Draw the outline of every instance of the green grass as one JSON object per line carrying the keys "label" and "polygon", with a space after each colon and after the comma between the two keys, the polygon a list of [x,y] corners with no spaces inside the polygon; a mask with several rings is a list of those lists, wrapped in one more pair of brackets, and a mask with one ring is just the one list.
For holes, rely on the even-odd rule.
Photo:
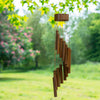
{"label": "green grass", "polygon": [[22,72],[12,71],[14,72],[9,71],[5,71],[1,73],[0,74],[0,100],[100,100],[100,64],[96,63],[98,64],[90,63],[86,63],[88,64],[80,65],[72,65],[72,71],[68,78],[67,77],[67,81],[65,81],[63,85],[62,83],[60,88],[58,88],[58,97],[56,98],[53,97],[53,93],[52,78],[52,72],[47,70],[38,70],[34,71]]}

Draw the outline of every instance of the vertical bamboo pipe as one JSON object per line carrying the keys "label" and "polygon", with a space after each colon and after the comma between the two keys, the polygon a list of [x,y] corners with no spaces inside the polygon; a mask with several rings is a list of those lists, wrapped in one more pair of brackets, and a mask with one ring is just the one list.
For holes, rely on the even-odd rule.
{"label": "vertical bamboo pipe", "polygon": [[58,65],[60,66],[60,79],[61,81],[59,82],[63,83],[63,79],[62,68],[62,64]]}
{"label": "vertical bamboo pipe", "polygon": [[65,61],[65,41],[63,41],[63,61]]}
{"label": "vertical bamboo pipe", "polygon": [[64,63],[67,64],[68,64],[68,48],[66,44],[65,47],[65,58]]}
{"label": "vertical bamboo pipe", "polygon": [[56,71],[52,72],[54,73],[55,81],[55,85],[57,91],[57,78]]}
{"label": "vertical bamboo pipe", "polygon": [[64,80],[66,80],[66,69],[64,61],[63,64],[63,68],[64,76]]}
{"label": "vertical bamboo pipe", "polygon": [[71,65],[71,50],[72,49],[68,48],[68,73],[70,73]]}
{"label": "vertical bamboo pipe", "polygon": [[68,68],[66,63],[65,65],[65,69],[66,77],[68,77]]}
{"label": "vertical bamboo pipe", "polygon": [[62,58],[62,54],[63,50],[62,51],[63,47],[63,40],[64,39],[60,38],[60,58]]}
{"label": "vertical bamboo pipe", "polygon": [[55,81],[56,83],[55,77],[53,77],[53,85],[54,93],[54,97],[57,97],[57,91]]}
{"label": "vertical bamboo pipe", "polygon": [[57,86],[60,87],[60,83],[59,76],[59,69],[57,67],[56,71],[57,81]]}

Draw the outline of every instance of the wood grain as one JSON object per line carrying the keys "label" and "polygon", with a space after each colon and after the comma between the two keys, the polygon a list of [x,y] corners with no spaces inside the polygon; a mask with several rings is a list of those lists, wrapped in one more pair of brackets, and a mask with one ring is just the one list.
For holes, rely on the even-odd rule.
{"label": "wood grain", "polygon": [[69,14],[55,14],[55,18],[54,16],[55,20],[56,21],[68,21],[69,19]]}
{"label": "wood grain", "polygon": [[65,43],[65,56],[64,63],[67,64],[68,62],[68,47]]}
{"label": "wood grain", "polygon": [[53,72],[55,79],[55,83],[56,91],[58,87],[57,86],[57,78],[56,71]]}
{"label": "wood grain", "polygon": [[54,93],[54,97],[57,97],[57,92],[55,83],[56,81],[54,76],[53,79],[53,85]]}
{"label": "wood grain", "polygon": [[60,69],[59,72],[60,70],[60,82],[63,83],[63,77],[62,68],[62,64],[59,65]]}
{"label": "wood grain", "polygon": [[63,64],[63,70],[64,74],[63,72],[64,77],[64,80],[66,80],[66,69],[64,61]]}

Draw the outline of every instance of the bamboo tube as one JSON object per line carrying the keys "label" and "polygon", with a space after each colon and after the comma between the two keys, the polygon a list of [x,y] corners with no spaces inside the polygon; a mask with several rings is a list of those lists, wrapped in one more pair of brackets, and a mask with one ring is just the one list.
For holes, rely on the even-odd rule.
{"label": "bamboo tube", "polygon": [[57,67],[56,71],[57,81],[57,86],[60,87],[60,83],[59,76],[59,69]]}
{"label": "bamboo tube", "polygon": [[63,63],[63,68],[64,76],[64,80],[66,80],[66,68],[64,62]]}
{"label": "bamboo tube", "polygon": [[66,44],[65,47],[65,58],[64,63],[67,64],[68,62],[68,48]]}
{"label": "bamboo tube", "polygon": [[56,83],[55,77],[53,77],[53,85],[54,93],[54,97],[57,97],[57,93],[56,86],[55,81]]}
{"label": "bamboo tube", "polygon": [[55,79],[55,85],[57,91],[57,80],[56,71],[53,72]]}
{"label": "bamboo tube", "polygon": [[68,48],[68,73],[70,73],[71,65],[71,50],[72,49]]}
{"label": "bamboo tube", "polygon": [[65,41],[63,41],[63,62],[65,59]]}
{"label": "bamboo tube", "polygon": [[61,79],[60,72],[60,68],[61,67],[57,68],[59,72],[59,83],[61,83]]}
{"label": "bamboo tube", "polygon": [[61,39],[60,43],[61,41],[60,46],[61,44],[60,49],[60,58],[62,58],[63,54],[63,39],[61,37]]}
{"label": "bamboo tube", "polygon": [[63,79],[62,68],[62,64],[58,65],[60,66],[60,82],[63,83]]}
{"label": "bamboo tube", "polygon": [[68,76],[68,69],[67,64],[65,64],[65,68],[66,72],[65,70],[66,76],[67,78]]}
{"label": "bamboo tube", "polygon": [[69,74],[69,48],[67,48],[67,58],[66,56],[67,62],[67,70]]}

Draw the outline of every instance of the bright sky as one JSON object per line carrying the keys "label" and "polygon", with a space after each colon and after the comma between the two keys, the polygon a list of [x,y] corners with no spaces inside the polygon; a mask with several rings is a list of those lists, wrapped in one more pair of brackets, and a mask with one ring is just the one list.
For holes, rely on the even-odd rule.
{"label": "bright sky", "polygon": [[[27,11],[27,7],[26,4],[23,8],[20,2],[22,0],[14,0],[14,3],[16,7],[16,9],[19,9],[19,15],[21,15],[21,16],[25,15],[25,12],[23,11]],[[92,4],[90,4],[89,9],[88,8],[89,12],[95,12],[95,10],[96,6]],[[82,16],[83,10],[80,14],[77,10],[76,8],[74,11],[75,12],[70,15],[75,16]],[[58,3],[62,1],[65,1],[63,0],[50,0],[50,4],[52,2],[57,4]],[[38,3],[39,0],[34,0]],[[68,11],[68,13],[69,13],[69,12]]]}

